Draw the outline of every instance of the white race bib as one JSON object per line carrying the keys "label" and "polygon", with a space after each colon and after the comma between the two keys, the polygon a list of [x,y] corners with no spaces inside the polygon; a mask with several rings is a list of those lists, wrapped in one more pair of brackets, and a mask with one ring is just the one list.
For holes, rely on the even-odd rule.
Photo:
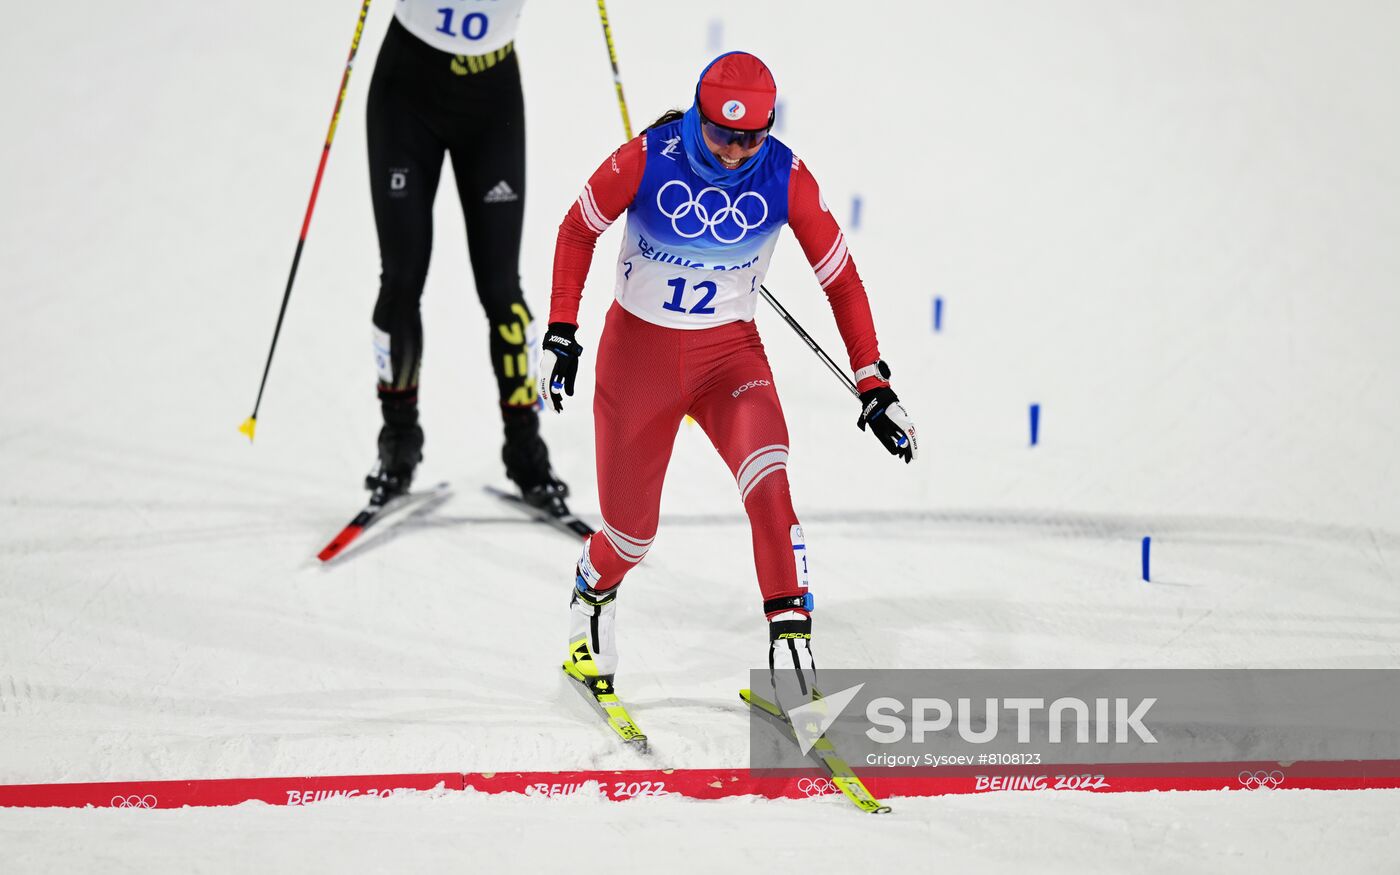
{"label": "white race bib", "polygon": [[410,33],[437,49],[455,55],[480,55],[499,49],[513,41],[524,0],[398,0],[395,12],[397,18]]}

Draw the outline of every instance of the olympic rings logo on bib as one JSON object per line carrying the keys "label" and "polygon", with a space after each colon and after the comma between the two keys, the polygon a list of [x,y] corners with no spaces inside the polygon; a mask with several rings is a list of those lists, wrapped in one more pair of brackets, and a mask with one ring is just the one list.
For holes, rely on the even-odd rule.
{"label": "olympic rings logo on bib", "polygon": [[[670,219],[674,231],[683,238],[692,239],[700,237],[708,231],[715,240],[724,244],[732,244],[743,240],[747,233],[762,226],[769,216],[769,205],[758,192],[748,191],[731,200],[730,195],[722,189],[711,186],[694,193],[685,181],[672,179],[663,185],[657,193],[657,206],[662,215]],[[668,207],[666,194],[673,186],[678,186],[683,193],[684,199]]]}

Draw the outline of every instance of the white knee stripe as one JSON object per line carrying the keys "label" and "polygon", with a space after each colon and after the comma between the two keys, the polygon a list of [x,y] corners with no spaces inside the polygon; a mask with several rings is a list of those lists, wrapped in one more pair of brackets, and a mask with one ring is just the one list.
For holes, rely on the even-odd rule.
{"label": "white knee stripe", "polygon": [[604,529],[603,534],[610,545],[620,558],[631,564],[637,564],[644,558],[646,551],[637,552],[635,553],[631,552],[616,540],[608,530]]}
{"label": "white knee stripe", "polygon": [[741,501],[746,502],[748,497],[760,482],[769,475],[778,471],[786,471],[785,459],[768,466],[757,472],[755,476],[750,480],[747,486],[741,490]]}
{"label": "white knee stripe", "polygon": [[746,499],[757,483],[775,471],[785,469],[788,456],[787,447],[780,445],[775,445],[759,450],[745,460],[736,476],[736,480],[742,500]]}
{"label": "white knee stripe", "polygon": [[788,446],[775,444],[762,447],[756,450],[747,457],[737,469],[736,479],[742,485],[746,470],[762,455],[775,451],[780,451],[786,454],[788,450]]}
{"label": "white knee stripe", "polygon": [[654,537],[645,539],[641,539],[628,535],[612,527],[604,518],[603,522],[604,528],[609,532],[617,539],[628,543],[643,550],[648,549],[654,540]]}
{"label": "white knee stripe", "polygon": [[647,539],[643,541],[621,533],[609,525],[604,519],[602,533],[619,557],[632,564],[639,563],[647,553],[654,538]]}

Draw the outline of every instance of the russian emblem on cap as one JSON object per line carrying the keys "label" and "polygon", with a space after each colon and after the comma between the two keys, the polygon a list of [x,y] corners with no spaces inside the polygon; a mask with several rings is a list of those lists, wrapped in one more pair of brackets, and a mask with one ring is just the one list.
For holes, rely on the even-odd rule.
{"label": "russian emblem on cap", "polygon": [[760,130],[768,126],[776,100],[776,85],[772,74],[759,58],[744,52],[731,52],[720,56],[710,63],[701,74],[697,89],[697,101],[704,116],[720,124],[727,122],[737,130]]}

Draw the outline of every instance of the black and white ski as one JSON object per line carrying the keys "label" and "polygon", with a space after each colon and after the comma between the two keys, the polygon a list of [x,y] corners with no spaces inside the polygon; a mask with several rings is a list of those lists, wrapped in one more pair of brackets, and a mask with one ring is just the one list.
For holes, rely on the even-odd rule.
{"label": "black and white ski", "polygon": [[323,563],[328,563],[345,552],[367,530],[376,525],[383,526],[388,519],[400,520],[408,517],[428,504],[445,499],[451,492],[448,482],[441,482],[426,490],[414,491],[387,498],[382,492],[376,491],[361,510],[318,554],[318,559]]}
{"label": "black and white ski", "polygon": [[571,513],[556,515],[545,509],[539,508],[526,502],[521,496],[488,485],[483,488],[486,493],[497,498],[539,522],[546,524],[574,538],[586,538],[595,532],[593,528]]}

